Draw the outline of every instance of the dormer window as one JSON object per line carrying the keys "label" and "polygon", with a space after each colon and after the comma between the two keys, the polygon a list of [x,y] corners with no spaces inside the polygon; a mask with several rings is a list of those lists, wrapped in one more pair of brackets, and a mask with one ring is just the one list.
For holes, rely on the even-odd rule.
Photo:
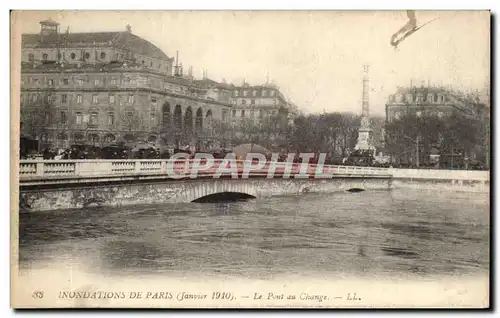
{"label": "dormer window", "polygon": [[246,90],[243,91],[243,96],[247,97],[246,96],[248,95],[248,91]]}
{"label": "dormer window", "polygon": [[406,97],[406,102],[411,103],[413,102],[413,98],[412,94],[407,94]]}
{"label": "dormer window", "polygon": [[257,96],[257,92],[255,89],[252,93],[255,98]]}
{"label": "dormer window", "polygon": [[423,95],[421,94],[417,94],[416,98],[416,102],[423,102]]}
{"label": "dormer window", "polygon": [[402,102],[402,95],[400,94],[396,94],[395,100],[397,100],[395,101],[399,103]]}
{"label": "dormer window", "polygon": [[266,90],[262,90],[262,95],[263,97],[267,96],[267,91]]}
{"label": "dormer window", "polygon": [[234,91],[234,96],[237,97],[239,96],[239,92],[238,91]]}

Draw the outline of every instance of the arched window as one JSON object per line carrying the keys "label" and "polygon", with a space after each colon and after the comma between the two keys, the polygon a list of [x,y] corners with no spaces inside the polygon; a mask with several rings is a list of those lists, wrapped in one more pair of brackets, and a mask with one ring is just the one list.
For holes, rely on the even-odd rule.
{"label": "arched window", "polygon": [[434,103],[434,94],[430,93],[427,95],[427,102],[430,103]]}
{"label": "arched window", "polygon": [[89,134],[88,137],[88,141],[92,143],[96,143],[99,142],[99,135],[95,134]]}
{"label": "arched window", "polygon": [[90,54],[91,53],[87,52],[85,54],[85,59],[89,59],[90,58]]}
{"label": "arched window", "polygon": [[30,53],[28,56],[28,60],[32,62],[33,60],[34,62],[34,54]]}
{"label": "arched window", "polygon": [[106,57],[106,53],[105,52],[101,52],[100,54],[100,58],[103,59],[107,58]]}
{"label": "arched window", "polygon": [[42,58],[43,61],[47,61],[48,59],[48,54],[47,53],[43,53]]}
{"label": "arched window", "polygon": [[195,125],[195,129],[198,133],[199,132],[202,130],[203,126],[203,112],[201,108],[198,108],[196,112]]}
{"label": "arched window", "polygon": [[171,119],[170,104],[167,102],[165,102],[163,106],[162,113],[162,123],[164,128],[168,128],[170,125]]}
{"label": "arched window", "polygon": [[[209,109],[206,113],[206,120],[207,126],[209,129],[212,128],[212,111],[210,110]],[[225,120],[225,118],[222,119]]]}
{"label": "arched window", "polygon": [[73,60],[76,58],[76,54],[75,53],[71,53],[70,58],[71,56],[72,61]]}
{"label": "arched window", "polygon": [[112,134],[108,134],[104,137],[104,141],[107,143],[110,143],[114,141],[115,141],[116,137]]}

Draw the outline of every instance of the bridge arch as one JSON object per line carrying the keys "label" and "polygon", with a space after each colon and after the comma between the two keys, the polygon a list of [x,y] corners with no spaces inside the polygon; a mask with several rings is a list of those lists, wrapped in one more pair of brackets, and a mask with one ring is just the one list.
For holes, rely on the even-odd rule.
{"label": "bridge arch", "polygon": [[202,181],[186,183],[186,190],[184,194],[184,202],[202,202],[207,199],[213,199],[211,198],[219,199],[218,197],[232,196],[240,198],[255,198],[259,196],[257,189],[253,183],[245,182],[246,180],[219,179],[211,182],[206,182]]}

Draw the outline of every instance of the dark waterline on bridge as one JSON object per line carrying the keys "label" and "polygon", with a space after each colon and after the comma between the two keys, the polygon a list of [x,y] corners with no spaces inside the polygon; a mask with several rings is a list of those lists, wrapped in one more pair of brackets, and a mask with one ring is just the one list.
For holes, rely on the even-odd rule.
{"label": "dark waterline on bridge", "polygon": [[197,203],[226,203],[246,201],[251,199],[255,199],[255,197],[251,195],[243,193],[233,192],[220,192],[222,193],[218,193],[202,197],[192,201],[192,202]]}
{"label": "dark waterline on bridge", "polygon": [[279,197],[224,203],[195,203],[131,206],[117,208],[98,207],[75,210],[20,214],[20,268],[46,268],[66,263],[76,264],[87,272],[99,275],[143,275],[210,274],[260,278],[269,278],[280,274],[315,275],[395,276],[459,275],[473,273],[487,273],[489,269],[489,200],[486,194],[435,192],[396,189],[391,191],[340,192],[332,194],[303,194],[299,196]]}

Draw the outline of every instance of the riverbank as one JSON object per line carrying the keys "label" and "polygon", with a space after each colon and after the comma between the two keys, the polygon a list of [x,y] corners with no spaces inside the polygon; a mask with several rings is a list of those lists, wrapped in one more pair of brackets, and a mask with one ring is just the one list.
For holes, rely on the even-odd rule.
{"label": "riverbank", "polygon": [[479,193],[488,193],[490,190],[490,171],[476,171],[454,170],[415,169],[388,169],[393,176],[391,188],[406,188],[433,191],[440,191],[444,190],[459,191]]}

